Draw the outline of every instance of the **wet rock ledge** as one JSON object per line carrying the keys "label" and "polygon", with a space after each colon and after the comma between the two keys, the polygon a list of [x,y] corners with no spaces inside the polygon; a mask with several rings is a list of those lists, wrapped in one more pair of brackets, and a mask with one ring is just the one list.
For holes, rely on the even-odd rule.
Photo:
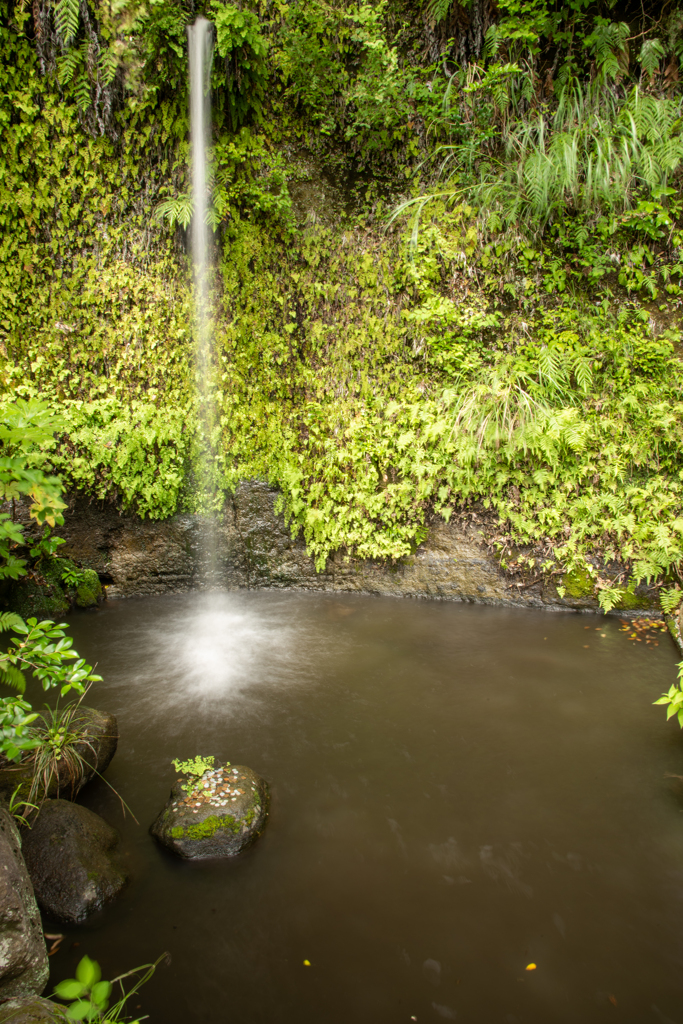
{"label": "wet rock ledge", "polygon": [[[586,580],[557,580],[567,589],[561,597],[553,583],[523,583],[505,574],[487,548],[477,524],[466,525],[434,519],[427,540],[418,547],[414,555],[393,565],[335,555],[319,574],[301,539],[293,540],[282,516],[273,511],[278,492],[262,481],[242,481],[226,508],[223,524],[213,526],[217,558],[210,571],[202,552],[201,540],[207,524],[198,516],[181,514],[160,522],[144,520],[104,503],[71,494],[60,535],[67,541],[59,552],[99,574],[109,598],[183,592],[197,588],[211,576],[211,583],[226,589],[251,588],[290,588],[329,592],[340,591],[500,605],[596,610],[598,603]],[[653,596],[644,591],[635,595],[633,611],[655,607]]]}

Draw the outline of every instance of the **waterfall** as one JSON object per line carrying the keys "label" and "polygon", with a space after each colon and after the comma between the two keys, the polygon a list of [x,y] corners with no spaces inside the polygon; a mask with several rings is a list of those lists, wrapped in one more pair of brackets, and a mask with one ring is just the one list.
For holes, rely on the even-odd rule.
{"label": "waterfall", "polygon": [[[208,203],[207,155],[211,140],[211,96],[210,85],[213,50],[213,25],[200,16],[192,26],[188,26],[191,164],[193,209],[191,225],[191,255],[193,270],[195,338],[194,351],[196,382],[199,405],[200,452],[195,468],[198,491],[204,504],[210,504],[209,496],[214,493],[212,441],[216,419],[211,386],[211,269],[209,228],[207,223]],[[210,509],[203,508],[209,512],[203,522],[200,541],[200,571],[204,582],[210,585],[216,581],[216,526]]]}

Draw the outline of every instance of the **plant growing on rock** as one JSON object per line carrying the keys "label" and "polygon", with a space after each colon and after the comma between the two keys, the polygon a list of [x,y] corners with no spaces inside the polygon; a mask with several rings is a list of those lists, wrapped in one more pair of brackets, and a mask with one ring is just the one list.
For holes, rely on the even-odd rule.
{"label": "plant growing on rock", "polygon": [[19,799],[21,788],[21,784],[16,787],[9,800],[8,807],[9,812],[14,818],[18,825],[26,827],[29,826],[29,821],[24,812],[29,811],[38,810],[38,807],[26,800]]}
{"label": "plant growing on rock", "polygon": [[[181,785],[184,791],[189,797],[197,789],[199,781],[205,773],[213,769],[215,762],[215,756],[205,757],[198,755],[193,759],[182,761],[175,759],[172,762],[176,770],[182,774],[189,776],[189,781]],[[225,764],[229,765],[230,761]]]}
{"label": "plant growing on rock", "polygon": [[[96,761],[96,751],[84,736],[74,721],[79,709],[80,701],[71,703],[64,708],[46,709],[37,719],[41,724],[32,728],[36,741],[34,757],[34,768],[29,800],[33,800],[49,792],[53,779],[66,775],[66,781],[72,792],[76,790],[78,781],[83,777],[87,769],[94,767],[89,761]],[[92,757],[83,756],[82,747],[90,748]]]}

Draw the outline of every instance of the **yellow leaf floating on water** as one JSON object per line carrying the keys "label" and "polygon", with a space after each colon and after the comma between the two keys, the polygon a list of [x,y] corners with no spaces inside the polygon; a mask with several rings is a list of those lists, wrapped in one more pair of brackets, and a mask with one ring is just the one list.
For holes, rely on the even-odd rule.
{"label": "yellow leaf floating on water", "polygon": [[311,965],[310,961],[306,959],[306,960],[303,961],[303,965],[306,966],[311,966]]}
{"label": "yellow leaf floating on water", "polygon": [[525,970],[528,971],[532,971],[537,969],[537,965],[535,963],[531,963],[526,966]]}

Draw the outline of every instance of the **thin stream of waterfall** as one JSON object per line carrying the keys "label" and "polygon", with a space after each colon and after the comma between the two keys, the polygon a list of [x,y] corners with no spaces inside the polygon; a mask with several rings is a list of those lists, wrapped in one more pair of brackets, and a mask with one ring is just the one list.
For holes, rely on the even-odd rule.
{"label": "thin stream of waterfall", "polygon": [[[195,303],[195,367],[197,391],[199,399],[200,453],[196,469],[198,489],[206,499],[212,491],[212,433],[216,418],[211,393],[211,314],[210,277],[211,270],[209,228],[207,223],[208,205],[208,191],[207,156],[211,138],[211,99],[210,84],[213,49],[213,25],[207,20],[200,16],[188,30],[190,97],[190,124],[193,213],[191,225],[191,250]],[[215,524],[211,515],[206,517],[202,531],[200,556],[201,574],[205,583],[216,582],[216,545]]]}

